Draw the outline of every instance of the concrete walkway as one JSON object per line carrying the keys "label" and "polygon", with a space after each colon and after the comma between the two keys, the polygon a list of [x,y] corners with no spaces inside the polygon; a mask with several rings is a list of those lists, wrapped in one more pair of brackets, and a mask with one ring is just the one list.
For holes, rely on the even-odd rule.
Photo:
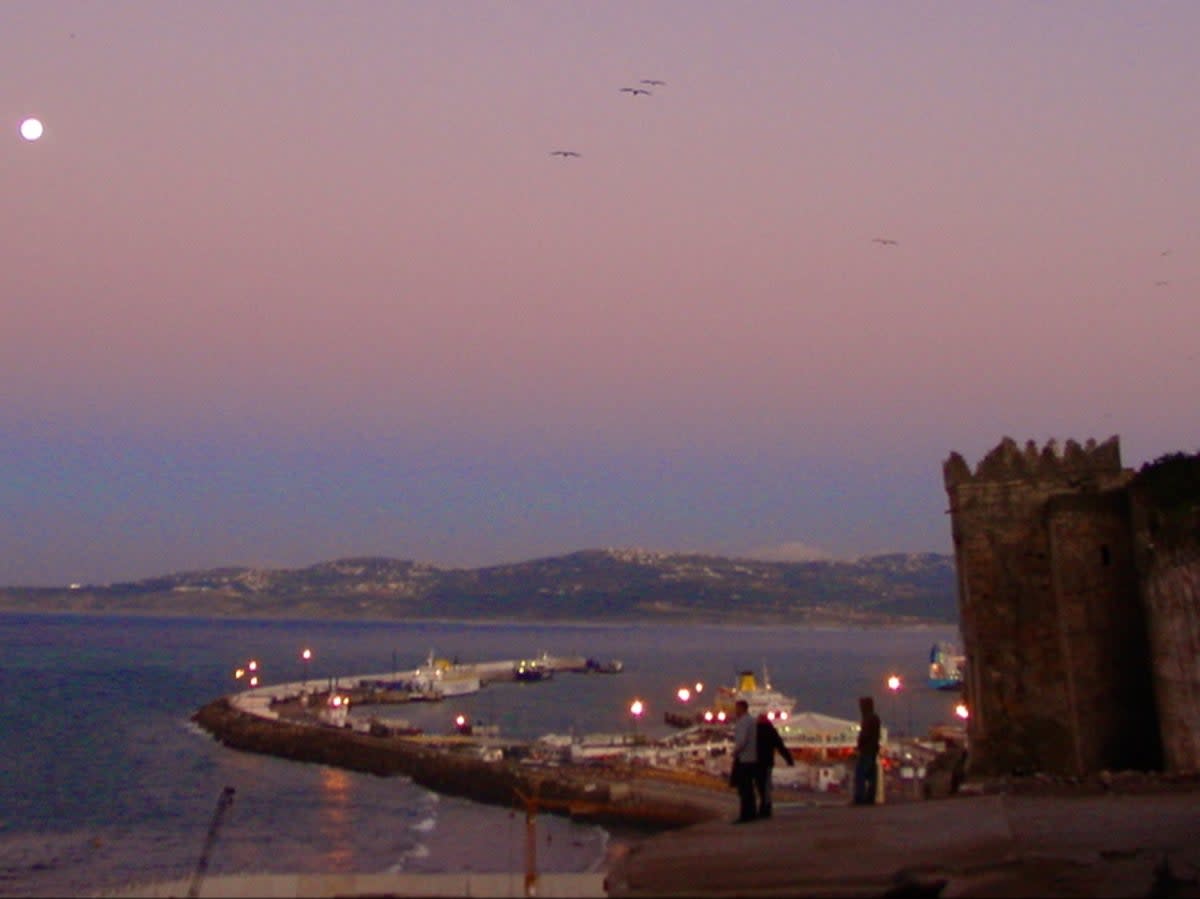
{"label": "concrete walkway", "polygon": [[611,896],[823,896],[904,897],[1090,896],[1101,897],[1160,896],[1200,897],[1200,791],[1143,795],[1064,797],[992,795],[868,807],[782,807],[774,818],[743,825],[715,821],[655,836],[632,846],[612,865],[605,885]]}
{"label": "concrete walkway", "polygon": [[[415,874],[399,873],[395,874],[277,874],[213,876],[203,879],[198,892],[199,899],[331,899],[338,897],[491,897],[497,899],[525,896],[524,873]],[[604,896],[603,874],[545,874],[539,876],[535,886],[537,896],[567,899],[586,899]],[[129,887],[101,895],[101,899],[163,899],[189,896],[190,880],[177,880]]]}

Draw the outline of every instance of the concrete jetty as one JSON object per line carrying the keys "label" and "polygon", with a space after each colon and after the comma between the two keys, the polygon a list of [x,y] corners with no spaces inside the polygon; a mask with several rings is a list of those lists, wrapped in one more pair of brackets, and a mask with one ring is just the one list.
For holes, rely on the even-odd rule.
{"label": "concrete jetty", "polygon": [[222,698],[199,709],[191,720],[231,748],[340,767],[381,776],[402,775],[427,788],[440,793],[508,807],[516,806],[518,794],[536,798],[539,809],[599,823],[652,830],[685,826],[725,815],[728,796],[703,787],[642,781],[632,767],[619,770],[570,765],[543,766],[523,764],[521,760],[484,758],[472,741],[453,736],[439,738],[373,735],[348,729],[299,724],[277,716],[266,716],[256,707]]}

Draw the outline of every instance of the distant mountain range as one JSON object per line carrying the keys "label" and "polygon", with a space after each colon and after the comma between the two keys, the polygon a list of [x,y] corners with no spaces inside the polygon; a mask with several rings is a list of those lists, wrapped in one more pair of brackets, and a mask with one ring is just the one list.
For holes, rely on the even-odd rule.
{"label": "distant mountain range", "polygon": [[453,618],[477,621],[675,621],[765,623],[883,624],[958,621],[953,557],[928,553],[865,557],[853,562],[760,562],[753,559],[630,550],[589,550],[488,568],[448,569],[391,558],[344,558],[296,569],[218,568],[106,585],[0,588],[0,611],[129,613],[213,617],[387,619]]}
{"label": "distant mountain range", "polygon": [[537,620],[771,622],[862,625],[957,621],[955,570],[952,556],[931,553],[878,555],[851,561],[772,562],[697,554],[656,553],[637,550],[587,550],[561,556],[475,569],[444,569],[418,562],[374,557],[341,559],[297,569],[220,568],[104,585],[72,585],[67,588],[0,588],[0,611],[79,612],[267,618]]}

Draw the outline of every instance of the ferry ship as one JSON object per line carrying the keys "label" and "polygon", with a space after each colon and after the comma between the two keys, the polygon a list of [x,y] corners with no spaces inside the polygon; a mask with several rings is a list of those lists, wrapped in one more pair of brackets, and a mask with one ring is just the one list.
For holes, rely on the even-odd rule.
{"label": "ferry ship", "polygon": [[773,688],[765,663],[761,687],[751,670],[740,671],[735,685],[719,687],[711,707],[692,713],[666,712],[664,718],[666,723],[678,727],[688,727],[698,724],[723,724],[733,719],[736,701],[743,700],[747,701],[749,714],[756,717],[763,715],[775,722],[785,721],[792,715],[796,703],[795,699]]}
{"label": "ferry ship", "polygon": [[937,690],[953,690],[962,688],[964,678],[965,658],[952,643],[934,643],[930,651],[928,684]]}
{"label": "ferry ship", "polygon": [[435,658],[432,649],[425,663],[410,673],[403,683],[405,687],[411,691],[411,698],[435,701],[451,697],[473,694],[481,690],[481,680],[473,666],[459,666],[445,659]]}
{"label": "ferry ship", "polygon": [[732,687],[719,687],[714,703],[715,711],[725,712],[727,716],[732,716],[736,702],[741,699],[747,701],[749,712],[752,716],[766,715],[772,721],[786,720],[793,712],[797,700],[773,688],[765,663],[763,667],[763,683],[759,685],[752,670],[744,670],[739,673],[736,684]]}

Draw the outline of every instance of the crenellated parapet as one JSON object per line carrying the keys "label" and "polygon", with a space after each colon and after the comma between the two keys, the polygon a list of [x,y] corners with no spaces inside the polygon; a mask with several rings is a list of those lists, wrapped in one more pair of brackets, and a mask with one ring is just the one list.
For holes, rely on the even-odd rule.
{"label": "crenellated parapet", "polygon": [[1101,443],[1089,438],[1083,445],[1069,438],[1061,448],[1056,440],[1050,438],[1042,448],[1033,440],[1027,441],[1022,449],[1011,437],[1006,437],[978,463],[974,473],[959,452],[952,452],[943,464],[944,483],[947,491],[962,485],[1016,481],[1076,483],[1095,480],[1108,481],[1123,477],[1118,435],[1113,435]]}
{"label": "crenellated parapet", "polygon": [[971,470],[960,454],[954,453],[943,464],[959,580],[959,606],[972,715],[968,727],[973,769],[999,774],[1024,769],[1079,775],[1103,769],[1142,768],[1160,765],[1145,625],[1134,558],[1129,487],[1135,472],[1122,468],[1118,436],[1103,441],[1027,442],[1022,446],[1007,436]]}

